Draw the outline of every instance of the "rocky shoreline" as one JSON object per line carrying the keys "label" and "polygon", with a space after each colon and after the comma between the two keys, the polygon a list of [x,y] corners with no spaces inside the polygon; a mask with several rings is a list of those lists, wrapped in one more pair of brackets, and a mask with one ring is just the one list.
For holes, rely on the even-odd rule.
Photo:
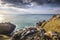
{"label": "rocky shoreline", "polygon": [[[0,23],[0,40],[60,40],[60,33],[59,30],[56,30],[56,29],[59,29],[60,27],[58,28],[58,26],[60,26],[60,24],[58,22],[60,22],[60,14],[57,15],[54,15],[51,19],[48,20],[48,21],[43,20],[42,22],[38,22],[38,23],[36,23],[36,27],[34,28],[35,27],[25,28],[25,29],[22,29],[14,33],[13,33],[13,35],[10,34],[12,33],[16,26],[14,24],[11,24],[11,23]],[[52,28],[56,28],[56,29],[52,29]],[[56,20],[58,20],[57,23]],[[55,26],[53,26],[55,24]],[[49,28],[49,30],[47,28]],[[50,29],[51,26],[51,29]],[[47,25],[47,24],[49,24]],[[51,22],[51,23],[50,23]],[[59,24],[59,25],[58,24]],[[57,26],[58,25],[58,26]],[[48,27],[49,26],[49,27]],[[5,28],[4,27],[5,27]]]}

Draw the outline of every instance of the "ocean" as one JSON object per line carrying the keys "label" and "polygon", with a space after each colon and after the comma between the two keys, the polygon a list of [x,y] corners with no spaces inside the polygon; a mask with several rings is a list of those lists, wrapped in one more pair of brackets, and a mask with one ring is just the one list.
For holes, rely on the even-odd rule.
{"label": "ocean", "polygon": [[46,21],[50,19],[54,14],[5,14],[7,15],[3,14],[1,15],[0,16],[0,22],[9,22],[14,24],[15,26],[16,24],[16,29],[15,30],[17,31],[24,28],[32,27],[36,27],[36,23],[40,21],[46,20]]}

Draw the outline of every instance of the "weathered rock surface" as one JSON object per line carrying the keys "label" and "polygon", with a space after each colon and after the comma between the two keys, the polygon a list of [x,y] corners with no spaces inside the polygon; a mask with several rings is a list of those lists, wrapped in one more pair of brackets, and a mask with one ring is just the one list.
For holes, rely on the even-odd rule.
{"label": "weathered rock surface", "polygon": [[11,40],[42,40],[45,39],[43,38],[47,39],[47,37],[45,38],[45,33],[46,31],[44,29],[40,29],[40,31],[35,28],[28,28],[24,30],[21,30],[15,33],[11,38]]}
{"label": "weathered rock surface", "polygon": [[28,28],[24,30],[21,30],[17,32],[13,35],[11,40],[30,40],[34,37],[37,32],[38,32],[36,28]]}
{"label": "weathered rock surface", "polygon": [[0,23],[0,34],[4,34],[9,35],[12,33],[16,26],[14,24],[8,23]]}

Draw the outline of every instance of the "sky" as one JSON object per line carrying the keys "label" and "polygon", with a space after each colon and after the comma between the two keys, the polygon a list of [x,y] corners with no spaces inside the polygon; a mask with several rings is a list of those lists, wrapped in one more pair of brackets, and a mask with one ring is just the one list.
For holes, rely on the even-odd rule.
{"label": "sky", "polygon": [[59,7],[60,3],[59,4],[60,1],[58,0],[26,0],[28,1],[24,0],[23,1],[21,0],[0,0],[0,14],[59,14],[60,12],[60,5]]}
{"label": "sky", "polygon": [[[35,22],[39,21],[50,18],[52,16],[48,15],[38,15],[41,14],[60,14],[60,0],[26,0],[28,1],[24,0],[23,1],[21,0],[0,0],[0,14],[8,14],[6,15],[0,15],[0,22],[4,21],[3,22],[5,21],[12,22],[20,27],[17,28],[21,27],[19,28],[22,28],[26,26],[26,25],[30,25],[30,24],[34,25]],[[22,16],[19,14],[39,14],[34,16],[32,15],[28,15]],[[9,14],[13,14],[14,15],[9,15]],[[18,15],[15,15],[16,14]]]}

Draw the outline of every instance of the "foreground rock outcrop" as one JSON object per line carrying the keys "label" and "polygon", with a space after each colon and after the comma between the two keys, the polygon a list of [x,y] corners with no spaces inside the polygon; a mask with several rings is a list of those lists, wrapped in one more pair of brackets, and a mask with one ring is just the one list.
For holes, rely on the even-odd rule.
{"label": "foreground rock outcrop", "polygon": [[33,40],[33,38],[37,32],[38,32],[36,28],[26,28],[25,30],[21,30],[15,33],[11,38],[11,40]]}
{"label": "foreground rock outcrop", "polygon": [[10,40],[10,36],[5,35],[1,34],[0,35],[0,40]]}
{"label": "foreground rock outcrop", "polygon": [[60,40],[60,35],[59,37],[60,34],[54,31],[51,31],[47,32],[42,28],[39,30],[38,30],[35,28],[27,28],[29,29],[21,30],[19,31],[14,34],[11,38],[11,40]]}
{"label": "foreground rock outcrop", "polygon": [[7,22],[3,23],[0,23],[0,40],[11,40],[10,37],[11,39],[11,34],[14,30],[16,26],[14,24]]}
{"label": "foreground rock outcrop", "polygon": [[0,23],[0,34],[10,35],[14,30],[16,26],[14,24],[8,23]]}

